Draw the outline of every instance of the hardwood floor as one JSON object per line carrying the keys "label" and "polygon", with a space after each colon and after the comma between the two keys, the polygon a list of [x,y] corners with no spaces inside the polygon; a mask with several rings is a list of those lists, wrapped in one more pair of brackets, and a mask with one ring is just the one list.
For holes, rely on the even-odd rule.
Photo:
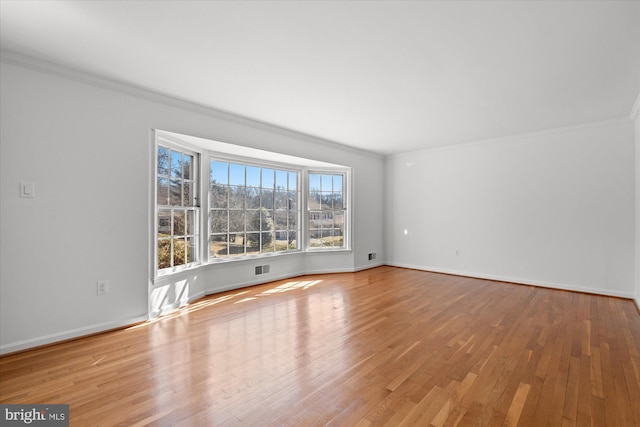
{"label": "hardwood floor", "polygon": [[640,316],[633,302],[628,300],[387,267],[355,273],[307,276],[209,296],[178,312],[155,321],[120,330],[0,358],[0,403],[69,403],[71,426],[234,426],[504,426],[640,426]]}

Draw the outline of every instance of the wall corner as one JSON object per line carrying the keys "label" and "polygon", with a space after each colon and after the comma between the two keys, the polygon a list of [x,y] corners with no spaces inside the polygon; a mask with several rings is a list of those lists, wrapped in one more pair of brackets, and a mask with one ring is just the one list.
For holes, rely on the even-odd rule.
{"label": "wall corner", "polygon": [[635,292],[634,299],[639,311],[640,309],[640,94],[639,94],[632,110],[630,118],[634,120],[635,138],[635,211]]}

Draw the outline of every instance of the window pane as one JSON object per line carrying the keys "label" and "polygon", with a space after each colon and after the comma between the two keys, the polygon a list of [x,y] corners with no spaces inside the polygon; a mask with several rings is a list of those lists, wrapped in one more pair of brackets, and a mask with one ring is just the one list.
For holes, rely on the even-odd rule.
{"label": "window pane", "polygon": [[211,207],[216,208],[228,208],[228,186],[216,184],[211,184]]}
{"label": "window pane", "polygon": [[211,183],[222,184],[228,184],[228,163],[224,162],[212,161],[211,160],[210,165],[211,174],[210,172],[210,179]]}
{"label": "window pane", "polygon": [[184,182],[183,187],[183,201],[182,205],[185,206],[194,206],[195,204],[194,183],[192,182]]}
{"label": "window pane", "polygon": [[298,248],[297,239],[297,231],[293,231],[291,230],[289,231],[288,240],[289,244],[288,245],[290,250],[294,250]]}
{"label": "window pane", "polygon": [[171,212],[167,210],[163,211],[158,211],[158,238],[165,237],[169,237],[171,234]]}
{"label": "window pane", "polygon": [[175,206],[181,206],[182,202],[182,181],[178,179],[170,178],[170,205]]}
{"label": "window pane", "polygon": [[345,218],[344,211],[335,211],[333,214],[334,220],[334,224],[335,228],[339,228],[344,229],[345,222]]}
{"label": "window pane", "polygon": [[173,216],[173,236],[180,236],[185,234],[185,211],[174,211]]}
{"label": "window pane", "polygon": [[187,235],[191,235],[195,234],[195,229],[196,231],[195,224],[195,211],[190,210],[186,212],[186,233]]}
{"label": "window pane", "polygon": [[332,175],[322,175],[321,187],[321,191],[327,192],[328,191],[332,191],[333,187],[332,182]]}
{"label": "window pane", "polygon": [[185,154],[183,158],[183,179],[192,179],[193,173],[192,169],[193,165],[193,156]]}
{"label": "window pane", "polygon": [[252,187],[247,187],[246,192],[246,209],[260,209],[260,189]]}
{"label": "window pane", "polygon": [[260,233],[247,233],[246,236],[246,253],[249,254],[255,254],[260,252]]}
{"label": "window pane", "polygon": [[309,174],[309,192],[313,192],[320,191],[320,175],[318,174]]}
{"label": "window pane", "polygon": [[317,211],[312,211],[310,212],[309,213],[309,227],[310,229],[314,229],[321,228],[321,219],[322,213]]}
{"label": "window pane", "polygon": [[272,211],[265,209],[261,209],[260,211],[261,229],[263,231],[271,231],[275,229],[275,227],[273,219],[273,211]]}
{"label": "window pane", "polygon": [[252,211],[247,211],[247,229],[250,231],[270,231],[274,229],[273,221],[272,212],[265,209],[258,210]]}
{"label": "window pane", "polygon": [[276,191],[275,194],[275,208],[278,209],[288,209],[288,192],[284,191]]}
{"label": "window pane", "polygon": [[157,180],[157,205],[169,205],[168,198],[169,190],[168,183],[168,179],[165,177],[161,177],[159,176]]}
{"label": "window pane", "polygon": [[317,210],[321,209],[320,193],[315,191],[314,191],[310,193],[308,203],[309,204],[308,208],[311,210]]}
{"label": "window pane", "polygon": [[262,171],[262,182],[261,187],[264,188],[269,189],[273,189],[274,187],[274,170],[272,169],[263,168]]}
{"label": "window pane", "polygon": [[291,230],[296,230],[298,229],[297,224],[298,220],[298,212],[293,211],[289,211],[288,214],[288,228],[291,232]]}
{"label": "window pane", "polygon": [[245,234],[231,234],[229,242],[229,256],[241,256],[245,254],[245,247],[244,243],[245,239]]}
{"label": "window pane", "polygon": [[245,186],[245,165],[233,164],[232,162],[229,166],[229,184],[232,185]]}
{"label": "window pane", "polygon": [[336,247],[344,247],[344,235],[343,230],[337,229],[333,231],[334,235],[333,240],[333,246]]}
{"label": "window pane", "polygon": [[246,221],[247,231],[260,231],[261,223],[260,214],[260,210],[250,210],[246,212]]}
{"label": "window pane", "polygon": [[284,251],[288,250],[288,232],[286,231],[279,231],[277,232],[276,233],[276,238],[275,249],[277,252]]}
{"label": "window pane", "polygon": [[261,235],[262,242],[261,243],[262,252],[273,252],[274,250],[275,239],[274,238],[274,232],[272,231],[270,232],[262,232]]}
{"label": "window pane", "polygon": [[185,242],[184,238],[173,238],[173,266],[177,266],[185,264]]}
{"label": "window pane", "polygon": [[342,192],[343,190],[343,176],[341,175],[334,175],[333,178],[333,191],[336,192]]}
{"label": "window pane", "polygon": [[245,196],[246,194],[244,186],[229,186],[229,209],[245,209]]}
{"label": "window pane", "polygon": [[288,218],[287,211],[276,211],[275,214],[275,229],[278,230],[287,230],[287,220]]}
{"label": "window pane", "polygon": [[164,176],[168,175],[168,162],[169,152],[167,148],[158,145],[157,172],[158,175],[164,175]]}
{"label": "window pane", "polygon": [[277,170],[276,173],[276,189],[286,191],[287,189],[288,183],[288,175],[287,171]]}
{"label": "window pane", "polygon": [[260,181],[260,176],[261,168],[256,166],[246,166],[246,186],[259,187],[261,186]]}
{"label": "window pane", "polygon": [[333,196],[331,192],[323,192],[322,191],[321,196],[322,209],[332,209],[333,207]]}
{"label": "window pane", "polygon": [[332,211],[328,211],[330,212],[325,212],[323,215],[323,223],[322,228],[326,228],[329,229],[334,228],[334,212]]}
{"label": "window pane", "polygon": [[331,230],[323,230],[322,233],[322,246],[325,247],[329,247],[333,246],[333,231]]}
{"label": "window pane", "polygon": [[297,189],[297,175],[299,175],[295,172],[288,172],[288,190],[291,191],[296,191]]}
{"label": "window pane", "polygon": [[217,235],[211,236],[210,241],[210,257],[214,258],[227,256],[228,250],[228,237],[225,233],[224,235]]}
{"label": "window pane", "polygon": [[296,210],[298,206],[298,193],[295,191],[289,191],[288,194],[288,209],[292,210]]}
{"label": "window pane", "polygon": [[211,230],[212,233],[223,233],[228,231],[228,211],[224,210],[215,210],[210,212]]}
{"label": "window pane", "polygon": [[310,246],[313,247],[320,247],[322,246],[322,242],[321,237],[322,235],[320,230],[310,230]]}
{"label": "window pane", "polygon": [[233,211],[229,211],[229,232],[245,232],[245,211],[231,210]]}
{"label": "window pane", "polygon": [[334,192],[333,195],[333,205],[334,209],[342,209],[344,208],[343,201],[342,192]]}
{"label": "window pane", "polygon": [[158,269],[162,269],[171,267],[171,239],[158,239]]}
{"label": "window pane", "polygon": [[171,169],[171,178],[182,179],[182,153],[172,150],[170,155]]}
{"label": "window pane", "polygon": [[263,189],[261,192],[261,206],[264,208],[269,209],[273,209],[274,205],[274,194],[273,190]]}
{"label": "window pane", "polygon": [[188,237],[184,240],[186,241],[185,252],[185,262],[187,263],[191,263],[196,261],[197,247],[197,238],[189,237]]}

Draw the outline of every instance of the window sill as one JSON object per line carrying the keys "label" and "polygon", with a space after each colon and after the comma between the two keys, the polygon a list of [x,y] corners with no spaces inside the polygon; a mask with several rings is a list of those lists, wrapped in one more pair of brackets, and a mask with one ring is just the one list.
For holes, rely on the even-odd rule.
{"label": "window sill", "polygon": [[196,272],[207,266],[207,264],[196,264],[188,267],[182,268],[178,270],[170,272],[165,272],[159,275],[152,279],[153,286],[163,285],[168,284],[177,280],[188,277],[192,275]]}
{"label": "window sill", "polygon": [[258,255],[245,256],[241,257],[215,258],[210,259],[207,265],[213,265],[234,262],[248,261],[253,262],[259,260],[285,256],[299,255],[307,253],[307,252],[300,250],[295,251],[280,252],[270,253],[266,253]]}
{"label": "window sill", "polygon": [[325,254],[346,253],[352,253],[352,249],[346,248],[336,249],[314,248],[310,248],[304,253],[311,254]]}

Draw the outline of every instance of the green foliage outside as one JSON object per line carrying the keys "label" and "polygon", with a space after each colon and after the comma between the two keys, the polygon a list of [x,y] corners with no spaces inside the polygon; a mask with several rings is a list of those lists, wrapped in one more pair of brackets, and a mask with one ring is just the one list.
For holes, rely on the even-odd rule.
{"label": "green foliage outside", "polygon": [[[183,265],[191,261],[191,248],[185,245],[185,241],[181,239],[174,239],[173,258],[173,266]],[[171,239],[158,239],[158,269],[168,268],[172,266],[171,259]],[[158,237],[169,237],[166,235],[161,235]]]}

